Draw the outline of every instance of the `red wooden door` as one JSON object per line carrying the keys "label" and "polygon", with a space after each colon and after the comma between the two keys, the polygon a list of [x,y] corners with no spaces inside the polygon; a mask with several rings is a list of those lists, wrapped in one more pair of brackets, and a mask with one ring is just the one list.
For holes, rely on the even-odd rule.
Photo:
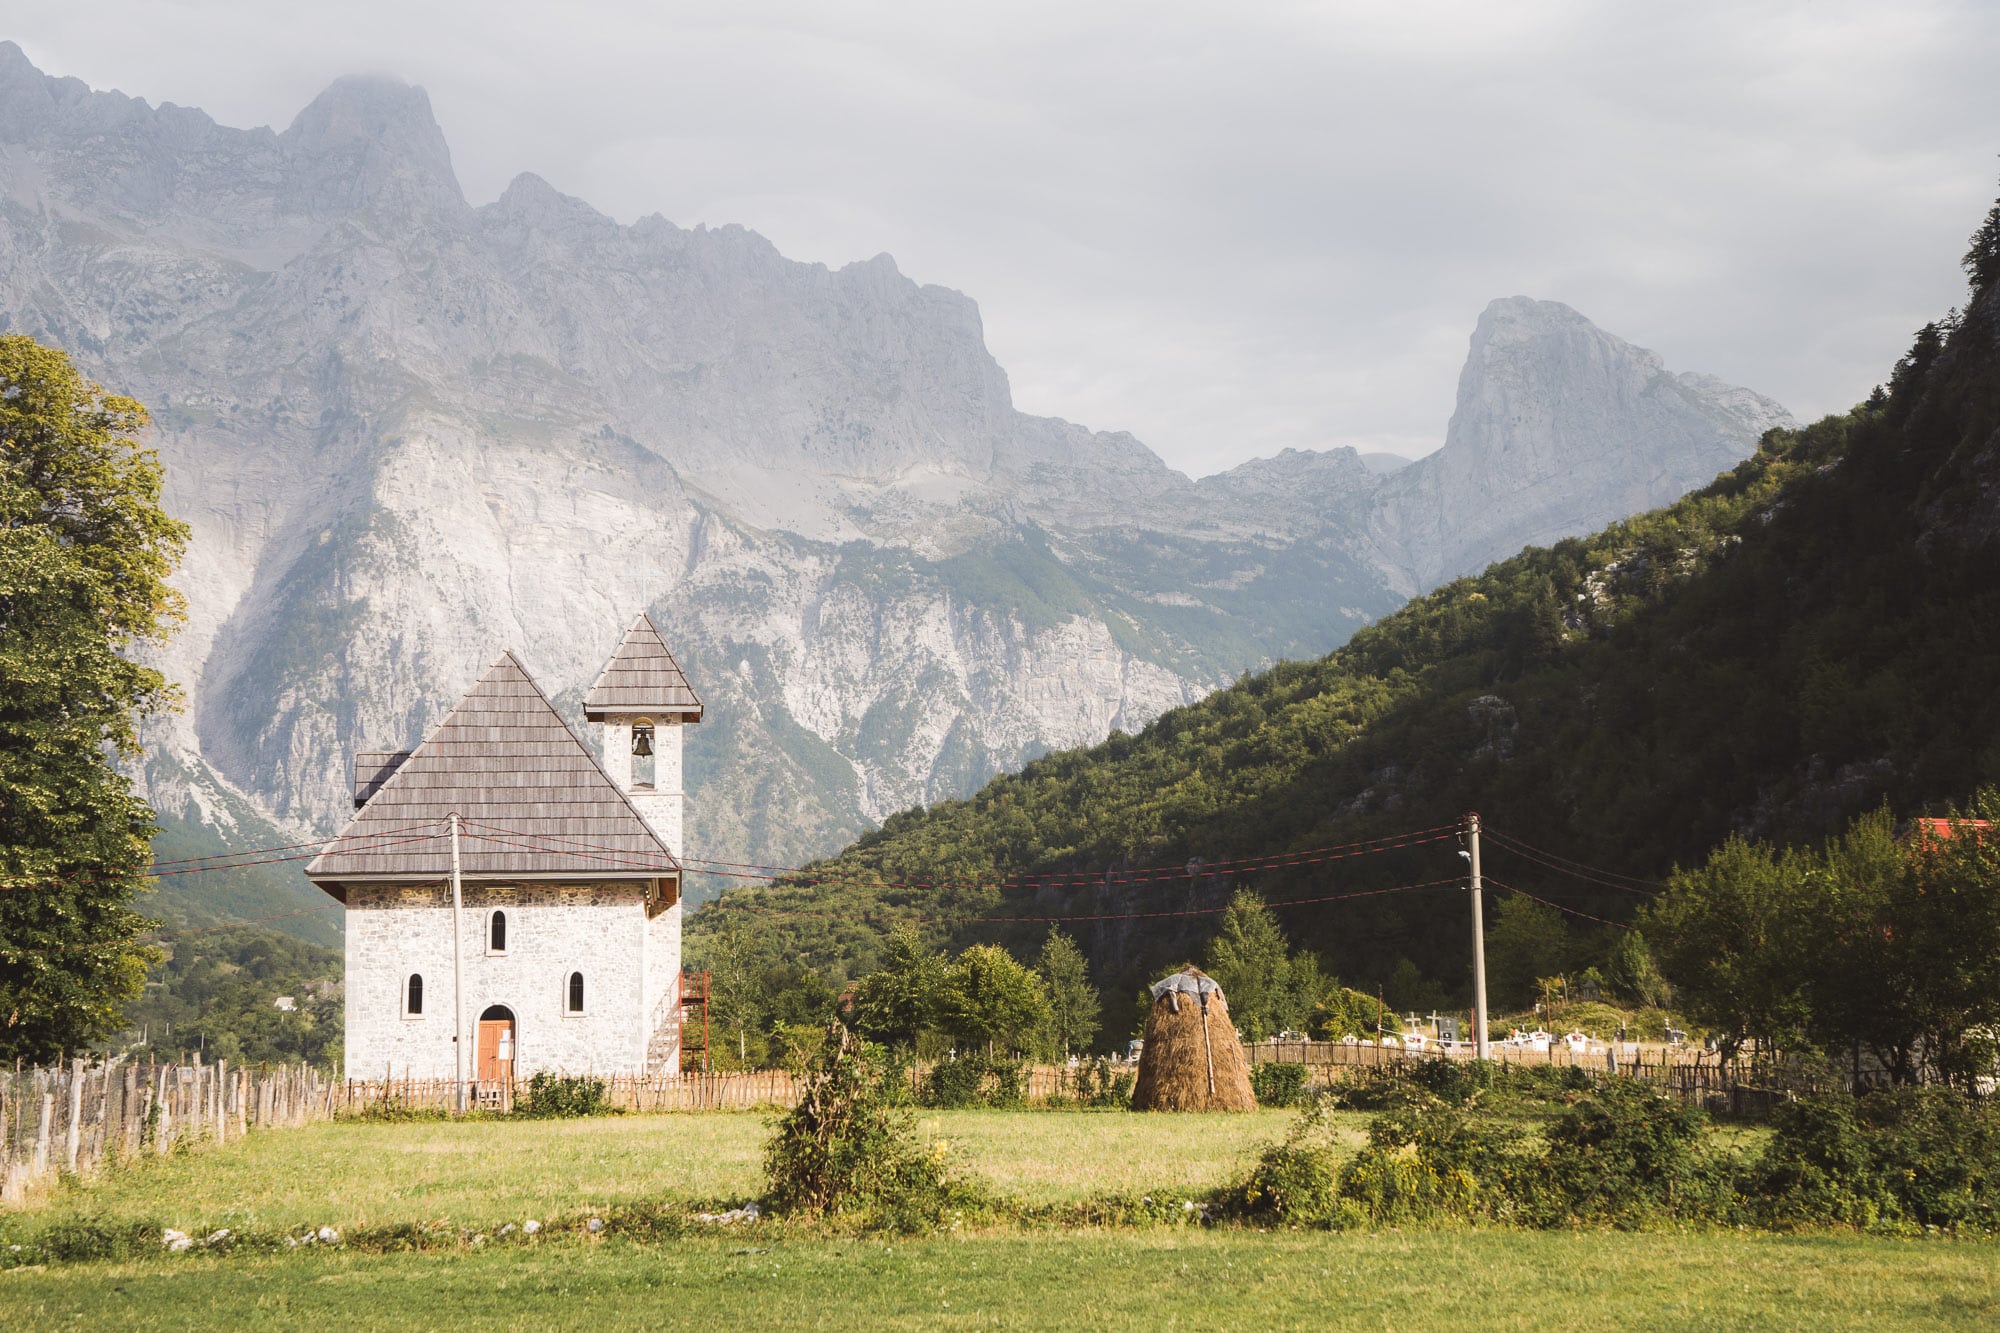
{"label": "red wooden door", "polygon": [[481,1081],[510,1081],[513,1077],[515,1050],[514,1021],[510,1018],[494,1020],[482,1018],[478,1026],[476,1077]]}

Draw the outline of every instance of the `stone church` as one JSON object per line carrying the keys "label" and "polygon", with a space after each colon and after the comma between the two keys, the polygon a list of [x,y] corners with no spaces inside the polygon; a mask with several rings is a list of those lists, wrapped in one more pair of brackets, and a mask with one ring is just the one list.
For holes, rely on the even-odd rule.
{"label": "stone church", "polygon": [[[469,1051],[467,1075],[482,1082],[549,1071],[573,1074],[674,1076],[680,1070],[682,727],[700,721],[703,707],[650,618],[639,616],[584,698],[584,719],[599,728],[604,759],[596,758],[511,652],[503,652],[452,711],[412,750],[356,753],[354,779],[355,814],[338,839],[310,863],[305,874],[346,909],[346,1065],[349,1078],[455,1078],[455,1030]],[[454,859],[461,891],[454,910]]]}

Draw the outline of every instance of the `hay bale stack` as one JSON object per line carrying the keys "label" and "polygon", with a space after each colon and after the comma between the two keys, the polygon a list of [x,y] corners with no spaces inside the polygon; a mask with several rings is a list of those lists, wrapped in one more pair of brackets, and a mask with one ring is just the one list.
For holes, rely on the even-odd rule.
{"label": "hay bale stack", "polygon": [[1248,1111],[1256,1109],[1245,1056],[1218,983],[1191,965],[1154,984],[1132,1104],[1135,1110],[1202,1111]]}

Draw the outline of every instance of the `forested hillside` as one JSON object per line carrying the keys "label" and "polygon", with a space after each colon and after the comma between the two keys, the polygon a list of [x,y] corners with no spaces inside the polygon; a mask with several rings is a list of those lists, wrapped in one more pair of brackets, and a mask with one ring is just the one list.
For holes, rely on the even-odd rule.
{"label": "forested hillside", "polygon": [[[1973,289],[1967,308],[1923,329],[1888,381],[1850,413],[1767,435],[1757,455],[1678,503],[1551,549],[1532,549],[1418,599],[1319,661],[1284,664],[1098,746],[1048,756],[964,799],[897,815],[842,854],[775,888],[734,890],[690,926],[697,955],[801,960],[834,980],[872,967],[885,931],[908,920],[953,947],[994,939],[1028,957],[1054,917],[1066,920],[1113,996],[1200,947],[1235,886],[1254,886],[1347,983],[1374,987],[1407,961],[1456,994],[1468,972],[1464,897],[1450,887],[1301,903],[1460,875],[1453,841],[1259,871],[1201,867],[1451,824],[1477,808],[1490,827],[1528,845],[1634,877],[1656,878],[1736,832],[1785,841],[1816,840],[1870,807],[1915,814],[2000,778],[2000,207],[1965,257]],[[1637,901],[1616,877],[1571,875],[1495,840],[1486,845],[1493,879],[1607,920],[1629,917]],[[1115,872],[1156,866],[1175,873],[1119,879]]]}

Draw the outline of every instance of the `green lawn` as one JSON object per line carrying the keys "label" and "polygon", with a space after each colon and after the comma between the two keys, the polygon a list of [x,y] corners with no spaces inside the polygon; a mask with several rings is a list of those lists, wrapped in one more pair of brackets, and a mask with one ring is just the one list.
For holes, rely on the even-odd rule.
{"label": "green lawn", "polygon": [[[302,1250],[278,1255],[173,1255],[0,1272],[0,1328],[73,1323],[88,1327],[619,1327],[636,1324],[899,1328],[963,1324],[999,1327],[1880,1327],[2000,1324],[2000,1247],[1990,1242],[1908,1242],[1839,1236],[1458,1230],[1338,1234],[1158,1226],[1062,1230],[1015,1226],[914,1240],[853,1239],[769,1222],[659,1243],[574,1232],[423,1255]],[[765,1116],[714,1113],[573,1121],[378,1124],[353,1122],[263,1133],[221,1150],[190,1152],[68,1187],[0,1220],[10,1241],[71,1217],[257,1232],[443,1221],[478,1231],[530,1217],[546,1220],[651,1198],[744,1200],[758,1192]],[[919,1112],[918,1129],[1000,1190],[1031,1203],[1216,1186],[1236,1176],[1257,1148],[1284,1135],[1290,1115],[1158,1116],[1095,1112]],[[1368,1116],[1355,1113],[1342,1136],[1359,1144]]]}
{"label": "green lawn", "polygon": [[1323,1327],[1688,1328],[1840,1328],[1991,1327],[2000,1321],[1999,1251],[1987,1244],[1778,1237],[1483,1232],[1355,1235],[1174,1231],[969,1236],[909,1242],[811,1240],[771,1243],[753,1235],[645,1246],[616,1242],[498,1250],[439,1257],[324,1255],[255,1259],[153,1260],[0,1275],[0,1322],[13,1327],[225,1328],[239,1326],[395,1329],[444,1327],[611,1328],[642,1326],[913,1328],[952,1326],[1106,1329]]}
{"label": "green lawn", "polygon": [[[477,1227],[663,1196],[741,1201],[761,1192],[761,1151],[770,1128],[765,1114],[744,1112],[542,1121],[390,1124],[350,1121],[258,1134],[220,1151],[195,1151],[70,1188],[41,1203],[24,1222],[83,1214],[158,1222],[198,1234],[218,1228],[272,1230],[310,1225],[358,1226],[440,1219]],[[1272,1110],[1239,1116],[1143,1116],[1120,1112],[919,1112],[916,1126],[926,1140],[944,1140],[952,1158],[1005,1192],[1033,1202],[1062,1202],[1100,1194],[1180,1187],[1203,1188],[1225,1181],[1261,1144],[1283,1137],[1292,1113]],[[1355,1116],[1357,1144],[1367,1117]]]}

